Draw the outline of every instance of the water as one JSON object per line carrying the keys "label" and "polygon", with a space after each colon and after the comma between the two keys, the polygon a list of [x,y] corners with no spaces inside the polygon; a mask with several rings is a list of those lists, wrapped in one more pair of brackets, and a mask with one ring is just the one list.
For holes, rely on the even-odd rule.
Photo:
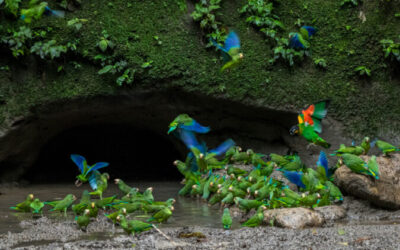
{"label": "water", "polygon": [[[128,182],[129,185],[137,187],[142,191],[149,187],[153,187],[153,195],[156,201],[163,201],[169,198],[175,198],[177,202],[173,205],[175,209],[171,218],[161,227],[178,227],[192,225],[217,228],[221,228],[221,221],[222,211],[216,206],[210,207],[203,201],[190,198],[181,197],[177,195],[182,185],[177,182],[136,182],[134,183]],[[78,203],[84,189],[90,190],[88,183],[78,188],[72,183],[68,184],[31,185],[23,188],[7,188],[1,190],[0,201],[0,235],[9,232],[21,232],[20,221],[33,218],[30,213],[16,213],[8,208],[18,203],[24,201],[28,194],[32,193],[42,201],[47,201],[61,199],[68,193],[73,193],[78,199]],[[117,194],[122,195],[117,186],[110,182],[109,187],[103,196],[105,197]],[[66,218],[58,213],[54,213],[47,211],[52,207],[45,206],[43,213],[45,216],[62,220]],[[72,220],[74,218],[72,211],[69,210],[67,219]]]}

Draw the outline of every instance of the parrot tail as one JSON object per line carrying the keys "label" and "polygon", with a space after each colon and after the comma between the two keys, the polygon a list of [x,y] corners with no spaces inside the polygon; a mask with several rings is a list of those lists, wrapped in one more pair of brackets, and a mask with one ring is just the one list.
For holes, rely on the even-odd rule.
{"label": "parrot tail", "polygon": [[10,207],[10,209],[17,210],[19,209],[16,207]]}
{"label": "parrot tail", "polygon": [[218,44],[214,39],[210,38],[210,40],[215,47],[217,47],[217,49],[219,49],[223,51],[225,51],[223,47]]}

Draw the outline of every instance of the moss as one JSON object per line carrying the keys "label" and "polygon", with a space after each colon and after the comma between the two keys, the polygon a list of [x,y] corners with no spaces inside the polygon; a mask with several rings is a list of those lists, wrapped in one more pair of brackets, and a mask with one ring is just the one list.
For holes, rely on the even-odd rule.
{"label": "moss", "polygon": [[[98,76],[97,71],[101,67],[94,62],[93,57],[101,52],[95,46],[102,36],[101,32],[105,29],[116,46],[113,52],[115,58],[126,60],[130,68],[136,69],[134,84],[126,88],[179,88],[189,91],[194,91],[240,101],[281,109],[299,109],[305,105],[326,98],[333,99],[329,114],[344,123],[349,134],[356,136],[363,134],[373,135],[388,128],[400,132],[400,105],[396,105],[400,91],[399,77],[392,77],[390,67],[383,57],[379,40],[386,38],[396,38],[400,32],[400,20],[395,18],[394,13],[400,12],[400,4],[394,2],[366,1],[362,6],[355,8],[340,8],[338,1],[314,0],[289,0],[276,6],[274,11],[287,28],[281,35],[285,37],[289,32],[298,30],[295,21],[299,18],[306,24],[318,27],[318,32],[312,39],[312,58],[324,58],[327,63],[327,70],[320,69],[314,65],[312,59],[306,59],[293,68],[281,63],[269,66],[268,61],[272,56],[272,47],[261,33],[249,26],[237,10],[244,5],[245,0],[223,1],[218,17],[226,26],[233,28],[240,34],[245,58],[240,66],[226,73],[218,72],[222,64],[218,53],[204,47],[205,42],[197,25],[192,22],[188,12],[182,12],[176,1],[135,1],[130,4],[122,0],[115,0],[107,4],[99,0],[88,2],[83,1],[80,9],[66,15],[66,19],[44,18],[32,24],[33,28],[53,27],[48,36],[63,44],[79,38],[78,55],[75,60],[83,66],[78,70],[66,65],[66,74],[59,74],[44,83],[38,78],[16,86],[8,81],[0,80],[1,90],[7,85],[8,91],[4,96],[8,105],[0,106],[1,117],[12,116],[25,113],[30,107],[50,102],[59,99],[80,98],[98,94],[114,94],[118,89],[112,76]],[[89,19],[78,35],[66,26],[66,21],[75,17]],[[353,69],[363,65],[373,70],[371,79],[360,78],[354,73]],[[142,70],[141,63],[153,60],[152,68]],[[364,23],[357,17],[362,10],[367,19]],[[157,45],[154,36],[158,36],[163,44]]]}

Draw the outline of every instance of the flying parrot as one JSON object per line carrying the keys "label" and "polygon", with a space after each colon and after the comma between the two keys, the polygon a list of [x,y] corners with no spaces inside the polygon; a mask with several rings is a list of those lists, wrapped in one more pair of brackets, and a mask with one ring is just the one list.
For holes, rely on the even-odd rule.
{"label": "flying parrot", "polygon": [[34,200],[34,196],[33,194],[29,194],[26,199],[26,200],[20,203],[13,207],[10,207],[10,209],[21,212],[30,212],[31,208],[30,205],[33,201]]}
{"label": "flying parrot", "polygon": [[94,191],[95,192],[91,192],[90,195],[99,195],[100,199],[102,199],[102,195],[103,193],[107,188],[109,176],[108,173],[103,173],[102,175],[99,171],[95,170],[91,175],[89,179],[89,182],[91,187]]}
{"label": "flying parrot", "polygon": [[326,101],[321,101],[315,104],[310,105],[300,112],[302,113],[298,115],[299,124],[293,126],[290,130],[290,135],[295,135],[299,134],[303,136],[306,140],[316,145],[323,146],[321,147],[329,148],[331,144],[329,144],[317,134],[322,132],[322,128],[321,123],[322,119],[326,117],[328,107],[330,103],[330,100],[324,100]]}
{"label": "flying parrot", "polygon": [[222,224],[224,229],[230,229],[232,224],[232,219],[229,208],[225,208],[223,212],[222,218],[221,221],[222,219]]}
{"label": "flying parrot", "polygon": [[27,23],[31,23],[33,17],[35,20],[40,19],[43,14],[47,15],[48,16],[53,16],[61,18],[63,18],[66,12],[58,10],[53,10],[49,7],[47,2],[42,2],[38,4],[38,0],[31,0],[29,3],[29,8],[27,9],[21,9],[21,14],[20,19]]}
{"label": "flying parrot", "polygon": [[77,179],[75,183],[75,185],[79,187],[81,184],[87,182],[93,174],[93,172],[97,170],[108,166],[110,164],[106,162],[100,162],[96,163],[91,166],[88,166],[86,159],[82,156],[77,154],[71,154],[71,158],[73,162],[77,165],[81,173],[76,177]]}
{"label": "flying parrot", "polygon": [[169,125],[169,127],[168,134],[179,128],[183,130],[192,131],[192,132],[204,134],[209,132],[211,128],[203,126],[200,124],[195,120],[188,115],[186,114],[179,114]]}
{"label": "flying parrot", "polygon": [[329,180],[331,179],[334,172],[335,171],[331,168],[329,168],[327,157],[324,151],[321,151],[317,163],[317,168],[316,170],[319,175],[319,179],[323,180],[324,181]]}
{"label": "flying parrot", "polygon": [[243,53],[240,52],[240,40],[237,34],[233,31],[230,31],[225,41],[224,47],[223,47],[217,43],[214,39],[210,39],[214,46],[221,51],[223,58],[224,64],[222,68],[221,67],[221,72],[229,68],[238,64],[244,57]]}
{"label": "flying parrot", "polygon": [[309,48],[310,44],[309,43],[309,38],[316,33],[317,30],[314,27],[310,26],[302,26],[300,29],[300,33],[290,33],[289,36],[289,45],[291,48],[300,49],[305,49]]}

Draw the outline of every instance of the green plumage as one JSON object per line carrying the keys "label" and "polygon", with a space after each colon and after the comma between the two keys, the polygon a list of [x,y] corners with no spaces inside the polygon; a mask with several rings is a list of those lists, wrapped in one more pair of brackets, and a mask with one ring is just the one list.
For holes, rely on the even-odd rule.
{"label": "green plumage", "polygon": [[317,145],[321,146],[325,148],[329,148],[330,146],[330,144],[320,137],[315,131],[313,127],[311,126],[307,126],[303,123],[304,124],[299,124],[299,129],[300,135],[301,135],[308,141],[316,145]]}
{"label": "green plumage", "polygon": [[98,195],[102,200],[102,195],[105,190],[107,189],[109,176],[108,173],[99,174],[101,173],[97,171],[94,171],[95,178],[97,185],[97,189],[89,194],[92,195]]}
{"label": "green plumage", "polygon": [[134,235],[136,233],[140,233],[149,230],[153,228],[153,225],[148,223],[137,220],[129,220],[129,221],[122,215],[118,215],[117,218],[117,220],[126,233]]}
{"label": "green plumage", "polygon": [[167,221],[172,215],[172,213],[173,207],[169,208],[170,207],[166,207],[162,209],[154,214],[153,215],[148,221],[149,222],[153,221],[157,221],[158,223],[162,223]]}
{"label": "green plumage", "polygon": [[22,202],[13,207],[10,207],[10,209],[21,212],[30,212],[31,210],[30,204],[31,204],[34,199],[34,195],[33,194],[29,194],[24,202]]}
{"label": "green plumage", "polygon": [[375,179],[379,179],[379,168],[378,164],[376,160],[376,156],[371,156],[370,160],[369,160],[367,165],[368,167],[369,172],[370,172]]}
{"label": "green plumage", "polygon": [[119,189],[121,189],[119,190],[125,194],[125,195],[131,192],[132,188],[133,187],[131,187],[124,182],[123,180],[119,179],[115,179],[115,184],[117,184]]}
{"label": "green plumage", "polygon": [[224,229],[230,229],[232,224],[232,219],[229,208],[225,208],[223,212],[222,219],[221,218],[222,224]]}
{"label": "green plumage", "polygon": [[262,210],[261,212],[258,212],[247,220],[247,221],[242,224],[242,226],[247,227],[256,227],[261,225],[264,219],[264,215]]}
{"label": "green plumage", "polygon": [[84,190],[81,197],[80,202],[80,203],[73,205],[72,204],[72,209],[75,215],[79,215],[83,214],[84,211],[89,205],[91,203],[90,196],[89,192],[86,190]]}
{"label": "green plumage", "polygon": [[85,209],[83,215],[76,217],[76,221],[78,225],[79,228],[85,230],[86,230],[86,229],[90,222],[90,212],[87,208],[86,211]]}
{"label": "green plumage", "polygon": [[68,194],[64,199],[59,201],[45,202],[45,204],[48,204],[54,207],[49,211],[57,211],[64,212],[65,216],[66,214],[66,212],[69,206],[73,205],[72,204],[76,199],[76,197],[74,195],[70,194]]}
{"label": "green plumage", "polygon": [[35,199],[34,200],[34,201],[30,203],[31,212],[34,214],[41,214],[42,212],[42,208],[44,207],[44,203],[42,202],[37,198]]}
{"label": "green plumage", "polygon": [[104,215],[108,218],[115,224],[117,223],[117,217],[120,215],[126,216],[127,212],[128,211],[124,208],[122,208],[110,214],[106,214]]}
{"label": "green plumage", "polygon": [[355,155],[349,154],[344,154],[341,156],[344,164],[352,171],[358,174],[362,174],[369,175],[373,176],[373,174],[369,171],[367,163],[366,163],[359,157]]}
{"label": "green plumage", "polygon": [[377,140],[376,142],[376,146],[386,155],[390,155],[388,154],[395,152],[400,151],[399,147],[397,147],[391,144],[381,140]]}

